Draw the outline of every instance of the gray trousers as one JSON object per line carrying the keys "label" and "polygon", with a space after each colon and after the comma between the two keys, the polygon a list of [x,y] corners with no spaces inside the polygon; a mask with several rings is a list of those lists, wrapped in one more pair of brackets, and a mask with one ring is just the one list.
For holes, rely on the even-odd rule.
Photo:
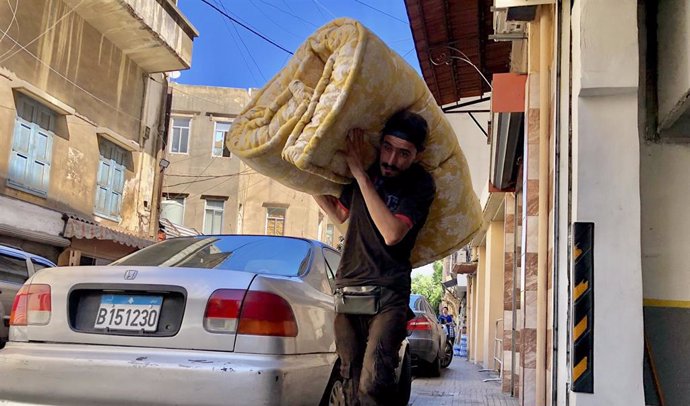
{"label": "gray trousers", "polygon": [[383,288],[378,315],[361,315],[337,314],[335,320],[335,333],[336,349],[341,361],[341,374],[344,379],[347,404],[351,406],[391,405],[397,391],[395,371],[400,361],[399,352],[401,345],[407,334],[407,322],[411,312],[409,308],[409,293],[401,293]]}

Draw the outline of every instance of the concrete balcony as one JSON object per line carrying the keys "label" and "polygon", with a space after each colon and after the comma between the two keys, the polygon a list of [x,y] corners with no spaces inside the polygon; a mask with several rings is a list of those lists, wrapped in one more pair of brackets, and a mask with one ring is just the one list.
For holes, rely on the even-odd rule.
{"label": "concrete balcony", "polygon": [[93,27],[101,32],[144,70],[148,72],[162,72],[188,69],[191,65],[193,39],[198,36],[198,32],[171,0],[63,0]]}

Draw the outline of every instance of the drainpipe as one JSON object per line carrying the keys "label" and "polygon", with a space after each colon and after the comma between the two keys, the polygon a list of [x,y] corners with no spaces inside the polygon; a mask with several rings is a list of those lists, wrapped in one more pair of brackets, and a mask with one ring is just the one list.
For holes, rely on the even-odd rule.
{"label": "drainpipe", "polygon": [[541,5],[539,25],[539,141],[539,177],[538,200],[539,215],[538,228],[537,298],[537,331],[536,354],[536,406],[545,406],[546,360],[546,320],[548,287],[547,282],[548,228],[548,214],[549,146],[548,136],[549,120],[549,52],[550,36],[549,29],[551,7]]}
{"label": "drainpipe", "polygon": [[552,294],[553,308],[552,333],[552,392],[551,405],[556,406],[558,399],[558,372],[559,366],[558,362],[559,324],[559,305],[558,301],[559,291],[559,272],[557,271],[560,258],[560,199],[561,131],[561,69],[562,45],[561,41],[563,19],[562,16],[562,5],[560,0],[556,4],[555,10],[556,14],[556,62],[555,119],[554,129],[555,135],[554,192],[554,231],[553,236],[554,240],[553,245],[554,249],[552,266],[553,276],[553,290]]}
{"label": "drainpipe", "polygon": [[152,199],[150,215],[150,232],[156,239],[158,234],[160,211],[160,205],[162,194],[164,175],[164,169],[159,167],[159,163],[165,156],[165,151],[168,126],[172,101],[172,96],[168,85],[167,78],[163,75],[161,94],[157,133],[154,141],[153,150],[156,161],[154,168],[158,168],[154,177],[154,189]]}
{"label": "drainpipe", "polygon": [[512,306],[511,308],[512,316],[511,320],[512,324],[510,331],[510,396],[515,396],[515,371],[517,371],[516,360],[517,357],[515,351],[517,345],[517,341],[515,336],[517,329],[517,297],[515,293],[517,290],[517,260],[518,256],[517,247],[517,241],[518,237],[517,232],[518,215],[522,216],[522,213],[518,214],[517,210],[518,204],[518,194],[516,191],[513,195],[513,207],[515,208],[513,218],[513,289],[511,292],[511,300]]}

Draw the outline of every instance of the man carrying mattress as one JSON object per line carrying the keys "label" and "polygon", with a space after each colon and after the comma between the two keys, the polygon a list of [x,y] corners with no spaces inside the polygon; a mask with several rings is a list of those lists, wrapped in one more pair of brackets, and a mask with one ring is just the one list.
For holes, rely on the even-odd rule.
{"label": "man carrying mattress", "polygon": [[420,116],[406,110],[393,115],[387,122],[381,134],[379,160],[368,169],[363,167],[362,158],[365,146],[362,129],[354,129],[349,132],[346,155],[348,166],[355,180],[345,188],[340,198],[324,195],[314,197],[318,204],[333,218],[343,222],[349,218],[349,224],[340,264],[336,274],[336,314],[335,325],[336,348],[341,361],[341,373],[344,378],[348,405],[379,405],[393,403],[395,398],[395,369],[399,362],[398,351],[407,334],[406,325],[411,313],[409,306],[411,283],[410,255],[419,231],[426,220],[435,192],[434,178],[418,164],[428,130],[427,122]]}

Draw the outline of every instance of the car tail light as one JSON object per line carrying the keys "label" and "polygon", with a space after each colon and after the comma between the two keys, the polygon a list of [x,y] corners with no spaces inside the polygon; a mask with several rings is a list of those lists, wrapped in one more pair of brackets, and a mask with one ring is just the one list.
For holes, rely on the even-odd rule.
{"label": "car tail light", "polygon": [[235,333],[237,329],[237,325],[241,306],[245,291],[236,289],[221,289],[214,291],[207,303],[203,323],[206,330],[215,333]]}
{"label": "car tail light", "polygon": [[409,331],[426,330],[431,330],[431,322],[426,317],[422,316],[418,316],[408,322],[407,328]]}
{"label": "car tail light", "polygon": [[49,322],[51,314],[51,290],[49,285],[41,284],[32,284],[30,285],[24,285],[19,291],[15,297],[12,308],[10,318],[10,325],[15,326],[40,325],[44,325]]}
{"label": "car tail light", "polygon": [[287,301],[281,297],[273,293],[257,291],[249,291],[246,296],[242,307],[238,330],[238,334],[291,337],[297,336],[298,329],[294,314],[291,307]]}

